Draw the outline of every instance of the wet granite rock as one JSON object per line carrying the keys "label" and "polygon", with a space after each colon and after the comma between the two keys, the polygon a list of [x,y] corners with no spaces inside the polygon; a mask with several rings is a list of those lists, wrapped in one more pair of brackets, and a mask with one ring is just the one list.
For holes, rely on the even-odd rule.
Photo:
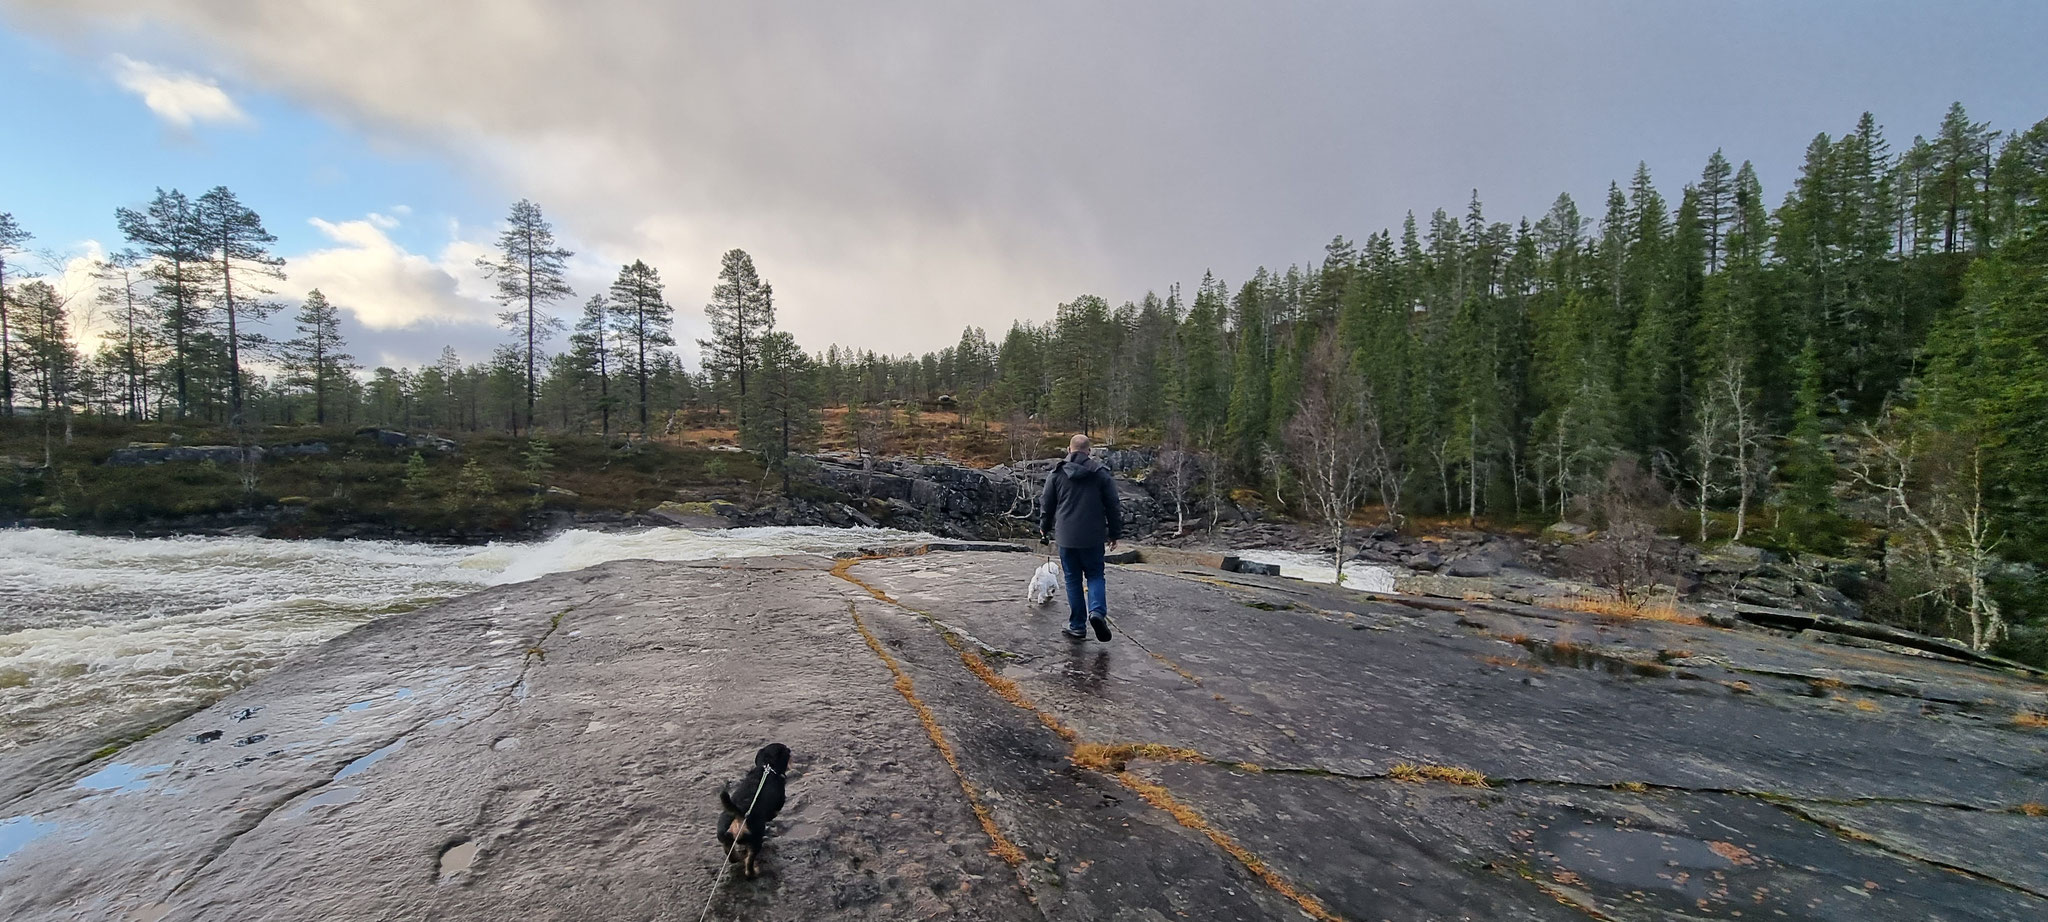
{"label": "wet granite rock", "polygon": [[[2048,685],[2011,671],[1808,641],[1788,632],[1738,631],[1454,599],[1380,601],[1327,586],[1164,563],[1119,567],[1109,575],[1116,641],[1075,643],[1055,637],[1065,613],[1019,599],[1037,554],[940,553],[847,563],[797,556],[680,564],[628,560],[485,591],[362,627],[106,758],[15,752],[1,762],[0,917],[23,922],[79,918],[214,920],[693,918],[707,899],[719,919],[1299,919],[1308,902],[1344,919],[1802,918],[1870,922],[1940,918],[2028,921],[2048,915],[2048,826],[2022,809],[2041,799],[2048,735],[2013,723],[2017,711],[2048,709]],[[719,881],[716,791],[768,740],[796,750],[788,807],[773,824],[762,877]],[[1484,778],[1484,788],[1428,778]]]}

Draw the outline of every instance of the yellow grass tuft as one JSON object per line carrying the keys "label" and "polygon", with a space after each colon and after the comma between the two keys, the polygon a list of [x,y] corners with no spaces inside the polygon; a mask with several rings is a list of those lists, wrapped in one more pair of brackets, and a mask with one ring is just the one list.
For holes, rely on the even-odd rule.
{"label": "yellow grass tuft", "polygon": [[1638,604],[1607,596],[1576,595],[1567,597],[1551,597],[1538,599],[1538,604],[1558,610],[1584,612],[1613,617],[1652,620],[1673,623],[1696,625],[1705,623],[1699,618],[1682,612],[1678,609],[1676,600],[1668,597],[1659,597]]}
{"label": "yellow grass tuft", "polygon": [[1388,777],[1398,781],[1413,783],[1425,783],[1431,781],[1439,781],[1457,785],[1485,788],[1489,786],[1485,776],[1480,772],[1467,768],[1424,763],[1419,765],[1404,762],[1396,765],[1390,770]]}
{"label": "yellow grass tuft", "polygon": [[2037,802],[2027,802],[2016,808],[2019,813],[2031,817],[2048,817],[2048,804]]}
{"label": "yellow grass tuft", "polygon": [[1070,757],[1077,766],[1101,772],[1123,772],[1129,761],[1139,758],[1163,761],[1207,762],[1206,758],[1194,750],[1167,746],[1155,743],[1131,743],[1119,744],[1077,743]]}
{"label": "yellow grass tuft", "polygon": [[1880,707],[1872,701],[1865,699],[1856,699],[1853,706],[1860,711],[1867,712],[1876,712],[1880,711]]}
{"label": "yellow grass tuft", "polygon": [[2022,711],[2015,715],[2013,723],[2022,727],[2036,729],[2048,728],[2048,715],[2026,711]]}
{"label": "yellow grass tuft", "polygon": [[1636,782],[1632,781],[1619,783],[1613,786],[1615,790],[1633,793],[1646,793],[1649,789],[1647,785],[1641,782]]}

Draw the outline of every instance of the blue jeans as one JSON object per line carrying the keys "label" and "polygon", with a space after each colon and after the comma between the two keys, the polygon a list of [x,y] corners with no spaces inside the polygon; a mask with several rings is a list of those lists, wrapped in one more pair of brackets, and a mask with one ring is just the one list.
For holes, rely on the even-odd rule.
{"label": "blue jeans", "polygon": [[[1061,546],[1059,550],[1061,565],[1065,579],[1070,612],[1069,629],[1077,633],[1086,629],[1086,619],[1092,615],[1106,615],[1106,587],[1104,571],[1105,550],[1102,546],[1075,548]],[[1084,597],[1084,576],[1086,592]]]}

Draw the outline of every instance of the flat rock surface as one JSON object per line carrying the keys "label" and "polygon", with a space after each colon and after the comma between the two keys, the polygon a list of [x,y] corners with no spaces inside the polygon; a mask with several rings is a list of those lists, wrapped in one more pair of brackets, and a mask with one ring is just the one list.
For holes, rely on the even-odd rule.
{"label": "flat rock surface", "polygon": [[[697,919],[779,919],[1673,919],[2034,920],[2048,917],[2047,733],[2014,717],[2048,711],[2048,684],[1995,670],[1763,631],[1617,619],[1491,602],[1391,600],[1279,579],[1160,564],[1112,568],[1109,585],[1118,638],[1107,644],[1059,639],[1064,612],[1021,600],[1035,555],[941,552],[858,562],[794,557],[682,564],[625,561],[495,589],[375,623],[298,656],[246,689],[110,756],[20,759],[0,769],[0,919]],[[721,878],[717,794],[771,740],[793,748],[795,770],[758,879]]]}

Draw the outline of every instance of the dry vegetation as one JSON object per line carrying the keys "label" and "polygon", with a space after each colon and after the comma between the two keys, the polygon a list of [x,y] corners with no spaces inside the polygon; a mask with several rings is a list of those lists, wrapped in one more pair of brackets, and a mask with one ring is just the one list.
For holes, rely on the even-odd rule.
{"label": "dry vegetation", "polygon": [[1389,771],[1388,777],[1397,781],[1413,783],[1423,783],[1435,781],[1464,786],[1484,788],[1489,786],[1486,777],[1483,773],[1468,768],[1425,763],[1420,765],[1403,762],[1396,765]]}
{"label": "dry vegetation", "polygon": [[1559,610],[1586,612],[1610,617],[1643,619],[1683,624],[1698,625],[1703,623],[1700,618],[1681,612],[1675,598],[1665,595],[1660,595],[1633,601],[1614,595],[1581,595],[1539,599],[1541,605]]}

